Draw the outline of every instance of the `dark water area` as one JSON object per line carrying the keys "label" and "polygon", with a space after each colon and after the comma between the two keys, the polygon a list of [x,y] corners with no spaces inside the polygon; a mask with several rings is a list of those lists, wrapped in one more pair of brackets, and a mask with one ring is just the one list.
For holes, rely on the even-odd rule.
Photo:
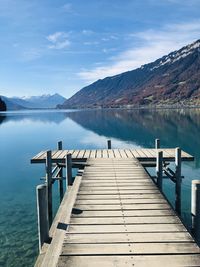
{"label": "dark water area", "polygon": [[[186,162],[182,164],[182,173],[184,177],[182,185],[182,216],[185,224],[190,227],[190,191],[192,179],[200,179],[200,141],[199,137],[200,127],[200,110],[196,109],[184,110],[159,110],[155,111],[141,110],[127,110],[111,109],[109,110],[92,110],[76,111],[72,110],[60,111],[31,111],[0,113],[0,208],[0,266],[13,267],[19,266],[22,267],[33,266],[38,252],[37,221],[36,210],[35,189],[36,185],[43,183],[40,179],[44,174],[44,166],[39,164],[31,165],[29,160],[41,150],[55,149],[58,141],[62,140],[65,149],[79,149],[106,148],[106,139],[112,139],[112,144],[113,148],[153,148],[155,138],[161,139],[161,147],[179,147],[196,157],[194,162]],[[174,184],[170,181],[165,179],[164,186],[164,191],[173,205],[174,201]],[[54,205],[56,210],[58,203],[57,186],[54,186]]]}

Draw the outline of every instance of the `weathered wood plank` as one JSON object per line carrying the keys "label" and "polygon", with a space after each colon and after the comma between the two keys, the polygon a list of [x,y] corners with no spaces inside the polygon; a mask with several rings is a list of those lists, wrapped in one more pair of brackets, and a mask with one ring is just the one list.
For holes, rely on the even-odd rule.
{"label": "weathered wood plank", "polygon": [[122,210],[100,210],[84,210],[81,215],[72,215],[72,217],[112,217],[119,217],[124,216],[122,217],[131,216],[163,216],[174,215],[174,211],[170,209],[165,209],[161,210],[124,210],[122,215]]}
{"label": "weathered wood plank", "polygon": [[[135,194],[150,194],[155,193],[153,194],[157,193],[160,194],[158,189],[153,189],[139,190],[141,189],[135,190],[131,189],[129,190],[120,190],[120,195],[124,195],[128,194],[126,195]],[[105,192],[104,190],[103,192],[99,190],[93,190],[91,191],[79,191],[79,195],[106,195],[115,194],[119,195],[119,191],[117,190],[110,190]]]}
{"label": "weathered wood plank", "polygon": [[81,199],[88,200],[112,200],[110,201],[117,199],[117,200],[121,199],[123,201],[128,201],[132,199],[163,199],[163,197],[162,195],[158,193],[159,194],[132,194],[128,195],[128,194],[123,195],[115,194],[116,195],[111,194],[103,195],[104,194],[98,195],[93,194],[87,195],[77,195],[77,200],[83,200]]}
{"label": "weathered wood plank", "polygon": [[154,203],[156,204],[148,203],[143,204],[141,203],[136,203],[133,205],[124,204],[119,205],[115,204],[116,205],[108,205],[110,204],[104,205],[75,205],[75,209],[76,208],[83,210],[112,210],[122,210],[120,209],[127,210],[144,210],[151,209],[149,210],[156,209],[160,210],[163,209],[170,209],[170,207],[168,204],[164,204]]}
{"label": "weathered wood plank", "polygon": [[79,159],[84,157],[85,151],[86,150],[80,150],[78,155],[77,158],[79,158]]}
{"label": "weathered wood plank", "polygon": [[97,157],[96,156],[96,150],[91,150],[90,159]]}
{"label": "weathered wood plank", "polygon": [[132,244],[127,242],[128,243],[114,244],[116,243],[108,244],[87,244],[87,247],[83,244],[64,244],[63,246],[62,255],[114,255],[118,254],[123,255],[123,254],[128,255],[126,254],[136,255],[141,254],[145,255],[154,254],[160,255],[158,254],[180,254],[191,253],[195,254],[196,253],[200,253],[200,248],[196,244],[192,243],[151,243],[145,244],[147,243],[136,243]]}
{"label": "weathered wood plank", "polygon": [[114,152],[115,158],[121,159],[119,158],[121,158],[121,154],[120,154],[118,149],[113,149],[113,154]]}
{"label": "weathered wood plank", "polygon": [[134,224],[136,225],[126,225],[126,227],[123,225],[101,225],[100,227],[97,225],[70,225],[68,229],[68,232],[73,233],[116,233],[120,232],[124,233],[129,232],[141,232],[143,233],[148,232],[152,233],[157,232],[186,232],[186,231],[185,227],[181,224],[138,224],[140,225]]}
{"label": "weathered wood plank", "polygon": [[131,224],[166,224],[164,223],[171,224],[171,223],[174,224],[179,223],[180,225],[180,221],[177,216],[160,216],[162,217],[156,216],[150,216],[148,217],[117,217],[119,218],[114,217],[88,218],[71,218],[70,224],[72,225],[76,224],[79,225],[77,224],[91,225],[89,224],[95,225],[96,223],[96,225],[113,224],[111,225],[120,224],[126,225]]}
{"label": "weathered wood plank", "polygon": [[141,198],[135,199],[122,199],[120,198],[115,200],[111,199],[111,200],[106,199],[102,199],[80,200],[76,200],[76,204],[79,205],[114,205],[119,204],[117,205],[124,204],[131,204],[129,205],[138,204],[157,204],[155,203],[163,204],[168,202],[164,199],[160,198],[144,199],[145,198],[139,199]]}
{"label": "weathered wood plank", "polygon": [[142,267],[146,266],[151,267],[158,267],[162,266],[169,267],[174,266],[172,267],[183,266],[199,266],[200,256],[198,255],[172,255],[164,255],[160,256],[156,255],[149,256],[145,255],[140,256],[134,255],[134,257],[128,256],[109,256],[109,257],[101,255],[102,256],[61,256],[57,267],[75,266],[82,267],[95,267],[93,266],[100,267],[104,266],[107,267],[128,267],[137,266]]}
{"label": "weathered wood plank", "polygon": [[127,239],[132,241],[130,242],[135,243],[142,242],[140,243],[151,242],[194,242],[193,238],[192,238],[188,232],[172,232],[174,233],[166,232],[155,232],[153,233],[127,233],[126,235],[123,233],[99,233],[77,234],[67,233],[64,242],[67,243],[79,243],[77,244],[86,243],[84,244],[91,243],[89,244],[98,243],[127,243]]}

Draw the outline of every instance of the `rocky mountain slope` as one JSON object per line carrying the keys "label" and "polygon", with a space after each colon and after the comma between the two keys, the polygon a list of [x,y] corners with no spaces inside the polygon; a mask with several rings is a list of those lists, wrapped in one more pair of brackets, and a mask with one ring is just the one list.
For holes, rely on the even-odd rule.
{"label": "rocky mountain slope", "polygon": [[184,105],[200,105],[200,40],[199,40],[191,44],[169,54],[155,61],[155,62],[144,65],[137,69],[114,76],[99,80],[90,85],[85,87],[75,94],[70,99],[66,100],[64,104],[59,106],[59,108],[70,108],[93,107],[114,107],[132,105],[132,106],[151,105],[171,105],[175,104]]}

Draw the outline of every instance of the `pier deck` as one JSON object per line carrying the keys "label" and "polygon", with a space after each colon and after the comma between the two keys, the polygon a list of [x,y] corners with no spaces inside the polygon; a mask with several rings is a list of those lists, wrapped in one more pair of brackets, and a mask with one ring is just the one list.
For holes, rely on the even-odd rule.
{"label": "pier deck", "polygon": [[[175,149],[172,149],[167,148],[163,149],[104,149],[82,150],[56,150],[52,151],[52,162],[55,163],[63,163],[65,162],[66,154],[69,153],[72,155],[72,159],[78,161],[83,161],[92,158],[122,158],[126,159],[131,158],[136,158],[141,161],[155,161],[157,156],[157,152],[159,151],[163,151],[163,157],[167,162],[167,160],[171,161],[174,160],[175,154]],[[45,163],[46,161],[46,151],[41,151],[41,152],[31,159],[31,163]],[[190,161],[194,160],[194,157],[187,153],[183,151],[182,150],[181,155],[182,161]]]}
{"label": "pier deck", "polygon": [[[62,267],[66,266],[89,267],[98,266],[111,267],[148,266],[200,266],[200,250],[199,248],[170,205],[140,163],[132,150],[115,150],[113,149],[111,153],[109,150],[100,150],[101,154],[96,150],[94,158],[91,149],[88,153],[87,164],[81,176],[76,176],[73,186],[69,187],[69,192],[65,195],[53,224],[52,239],[51,243],[39,257],[35,266]],[[154,149],[144,149],[140,158],[154,159]],[[174,158],[174,150],[162,149],[165,159],[169,159]],[[62,161],[62,156],[67,153],[62,151],[57,151],[52,157],[56,160]],[[33,163],[44,161],[44,155],[40,154],[32,159]],[[182,158],[189,160],[194,159],[188,154],[182,151]],[[76,208],[79,214],[72,214],[72,208]],[[77,158],[80,153],[73,157]]]}

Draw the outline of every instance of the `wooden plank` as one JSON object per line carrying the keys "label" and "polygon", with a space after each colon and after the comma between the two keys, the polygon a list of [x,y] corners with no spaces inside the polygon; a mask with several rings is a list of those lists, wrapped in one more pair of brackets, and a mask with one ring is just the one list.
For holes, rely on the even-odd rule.
{"label": "wooden plank", "polygon": [[90,152],[91,154],[90,150],[85,150],[84,158],[89,158],[90,156]]}
{"label": "wooden plank", "polygon": [[180,254],[191,253],[195,254],[196,253],[200,253],[200,248],[193,243],[147,243],[149,244],[143,243],[138,243],[130,244],[132,243],[124,244],[126,243],[117,244],[113,243],[111,244],[87,244],[87,247],[83,244],[64,244],[63,246],[62,255],[114,255],[119,254],[121,255],[126,254],[137,255],[141,254],[145,255],[154,254],[158,255],[161,254]]}
{"label": "wooden plank", "polygon": [[62,150],[57,150],[59,151],[54,151],[56,152],[52,154],[52,159],[56,159],[59,158],[60,154],[61,156]]}
{"label": "wooden plank", "polygon": [[108,158],[115,158],[115,155],[112,149],[110,149],[106,152],[108,152]]}
{"label": "wooden plank", "polygon": [[103,205],[75,205],[75,209],[76,208],[83,210],[112,210],[122,210],[120,209],[127,210],[144,210],[151,209],[149,210],[158,209],[158,210],[165,209],[170,209],[170,206],[167,204],[160,204],[156,203],[156,204],[147,203],[143,204],[142,203],[138,203],[134,205],[123,204],[123,205]]}
{"label": "wooden plank", "polygon": [[114,190],[118,190],[120,193],[122,189],[124,193],[125,190],[131,191],[129,190],[140,190],[155,189],[155,186],[150,184],[150,185],[143,184],[145,185],[140,186],[142,185],[135,185],[124,187],[126,186],[119,186],[121,185],[113,187],[111,186],[110,188],[109,186],[105,187],[99,187],[97,186],[94,188],[89,187],[85,186],[81,186],[79,192],[80,190],[80,194],[83,191],[90,193],[94,190],[99,191],[107,192],[108,191]]}
{"label": "wooden plank", "polygon": [[113,149],[113,152],[115,156],[115,158],[119,158],[118,159],[120,158],[121,160],[121,154],[120,154],[118,149]]}
{"label": "wooden plank", "polygon": [[108,150],[107,149],[103,149],[102,152],[103,159],[104,158],[108,158]]}
{"label": "wooden plank", "polygon": [[[124,195],[128,194],[126,195],[133,194],[147,194],[158,193],[159,195],[159,190],[157,189],[151,189],[141,190],[137,189],[139,190],[120,190],[120,195],[121,195],[125,194]],[[110,190],[105,192],[105,191],[103,192],[98,190],[98,191],[96,190],[92,190],[94,191],[81,191],[80,190],[79,195],[106,195],[115,194],[119,195],[119,191],[117,190]]]}
{"label": "wooden plank", "polygon": [[123,195],[111,195],[113,194],[107,195],[94,195],[96,194],[90,195],[79,195],[78,193],[77,198],[77,200],[85,199],[86,200],[93,200],[91,199],[98,200],[111,200],[120,199],[126,201],[128,201],[132,199],[163,199],[163,196],[160,194],[134,194],[127,195],[129,194]]}
{"label": "wooden plank", "polygon": [[136,158],[140,158],[141,157],[141,153],[137,152],[141,150],[137,149],[139,150],[134,149],[130,149],[130,151],[134,156]]}
{"label": "wooden plank", "polygon": [[166,203],[168,202],[164,199],[160,198],[144,199],[145,198],[134,199],[124,199],[118,198],[120,199],[112,200],[114,199],[108,200],[101,199],[81,200],[76,200],[76,205],[98,205],[96,204],[105,205],[114,205],[119,204],[117,205],[124,204],[131,204],[129,205],[138,204],[142,204],[140,203],[147,204],[154,204],[158,203],[161,204]]}
{"label": "wooden plank", "polygon": [[[134,216],[163,216],[174,215],[174,211],[170,209],[165,209],[161,210],[124,210],[122,215],[122,210],[116,210],[112,211],[108,210],[84,210],[84,212],[82,212],[81,217],[119,217],[123,216],[124,217],[129,216],[127,217]],[[77,217],[81,215],[79,215],[72,215],[72,217]]]}
{"label": "wooden plank", "polygon": [[161,255],[163,256],[153,255],[149,256],[145,255],[134,255],[134,257],[130,256],[122,256],[118,255],[112,256],[84,256],[61,256],[57,267],[75,266],[82,267],[95,267],[93,266],[99,267],[103,266],[108,267],[126,267],[137,266],[142,267],[146,266],[151,267],[159,267],[163,266],[167,267],[187,266],[199,266],[200,256],[195,254],[191,255],[172,255]]}
{"label": "wooden plank", "polygon": [[46,157],[46,152],[48,151],[42,151],[40,152],[35,156],[31,159],[34,160],[41,159],[42,157],[42,159]]}
{"label": "wooden plank", "polygon": [[85,153],[85,150],[80,150],[78,156],[76,157],[80,159],[81,157],[82,159]]}
{"label": "wooden plank", "polygon": [[101,187],[102,185],[103,189],[105,187],[123,187],[139,185],[138,186],[148,185],[152,185],[153,183],[153,182],[146,179],[140,180],[135,179],[133,180],[127,180],[123,181],[123,180],[118,181],[114,180],[109,180],[106,184],[105,180],[101,181],[102,180],[84,180],[84,182],[82,182],[82,186],[85,187],[90,187],[94,188],[97,187]]}
{"label": "wooden plank", "polygon": [[140,225],[134,224],[136,225],[126,225],[126,227],[123,226],[125,225],[101,225],[100,227],[97,225],[70,225],[68,229],[68,232],[73,233],[115,233],[122,232],[120,233],[133,232],[141,232],[143,233],[148,232],[152,233],[157,232],[186,232],[186,231],[185,227],[181,224],[138,224]]}
{"label": "wooden plank", "polygon": [[77,158],[80,151],[78,150],[74,150],[74,152],[72,156],[73,159],[76,159]]}
{"label": "wooden plank", "polygon": [[152,233],[127,233],[127,235],[124,235],[124,233],[99,233],[77,234],[67,233],[64,242],[67,243],[77,243],[79,244],[84,243],[84,244],[91,243],[89,244],[98,243],[127,243],[127,239],[131,240],[131,242],[135,243],[142,242],[140,243],[151,242],[194,242],[193,238],[192,238],[188,232],[172,232],[174,233],[166,232],[156,232]]}
{"label": "wooden plank", "polygon": [[128,158],[133,158],[135,156],[131,153],[130,149],[124,149],[124,151],[126,154]]}
{"label": "wooden plank", "polygon": [[99,148],[97,151],[96,149],[96,158],[102,158],[102,152]]}
{"label": "wooden plank", "polygon": [[173,224],[179,223],[180,225],[180,221],[177,216],[160,216],[162,217],[156,216],[150,216],[148,217],[117,217],[119,218],[113,217],[106,217],[96,218],[98,217],[92,218],[81,218],[83,217],[75,218],[71,218],[70,225],[106,225],[113,224],[111,225],[121,224],[125,225],[132,224]]}
{"label": "wooden plank", "polygon": [[67,154],[69,151],[70,150],[62,150],[62,152],[59,156],[59,159],[65,159]]}
{"label": "wooden plank", "polygon": [[125,153],[124,149],[119,149],[119,153],[120,152],[122,158],[128,158],[126,153]]}
{"label": "wooden plank", "polygon": [[91,150],[90,159],[93,158],[97,157],[96,156],[96,150]]}

